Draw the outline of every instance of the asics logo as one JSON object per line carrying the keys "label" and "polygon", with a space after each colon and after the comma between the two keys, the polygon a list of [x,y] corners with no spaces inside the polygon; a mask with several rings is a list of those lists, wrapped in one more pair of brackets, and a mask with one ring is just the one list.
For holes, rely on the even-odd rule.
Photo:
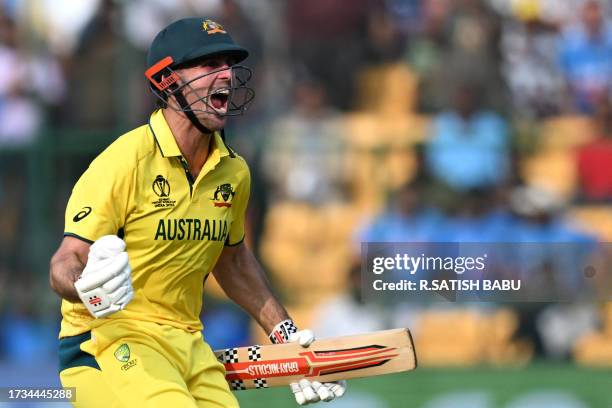
{"label": "asics logo", "polygon": [[87,216],[91,213],[92,209],[91,207],[83,207],[83,209],[76,214],[73,218],[74,223],[75,222],[78,222]]}

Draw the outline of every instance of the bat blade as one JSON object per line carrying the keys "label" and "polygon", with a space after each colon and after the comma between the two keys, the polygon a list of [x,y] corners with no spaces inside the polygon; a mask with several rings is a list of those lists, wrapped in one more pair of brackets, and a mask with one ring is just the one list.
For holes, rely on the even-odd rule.
{"label": "bat blade", "polygon": [[415,369],[417,364],[412,338],[408,329],[394,329],[363,334],[316,340],[306,349],[295,343],[243,347],[218,350],[214,352],[219,361],[224,364],[226,371],[226,378],[232,389],[237,390],[283,386],[304,378],[324,382],[373,376],[401,372]]}

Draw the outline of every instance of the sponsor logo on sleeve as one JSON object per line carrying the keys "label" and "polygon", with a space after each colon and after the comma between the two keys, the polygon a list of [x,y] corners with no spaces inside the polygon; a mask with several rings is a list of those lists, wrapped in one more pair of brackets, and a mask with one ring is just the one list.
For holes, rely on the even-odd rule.
{"label": "sponsor logo on sleeve", "polygon": [[74,223],[75,222],[79,222],[80,221],[86,217],[92,212],[92,208],[88,206],[85,206],[87,207],[83,207],[73,218]]}

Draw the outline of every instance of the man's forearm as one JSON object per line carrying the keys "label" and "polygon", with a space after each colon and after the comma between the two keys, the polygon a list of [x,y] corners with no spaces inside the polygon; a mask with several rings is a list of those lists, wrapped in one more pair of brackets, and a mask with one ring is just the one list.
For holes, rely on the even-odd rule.
{"label": "man's forearm", "polygon": [[76,282],[84,269],[84,265],[75,254],[68,254],[61,257],[52,257],[50,265],[50,284],[53,290],[62,298],[75,303],[81,302],[73,283]]}
{"label": "man's forearm", "polygon": [[265,302],[263,306],[260,310],[258,322],[263,329],[269,334],[273,329],[277,323],[290,318],[286,310],[275,297],[271,294],[270,298]]}
{"label": "man's forearm", "polygon": [[230,253],[224,253],[216,267],[214,273],[215,277],[227,295],[253,317],[267,333],[271,332],[275,325],[279,322],[289,318],[288,313],[272,293],[269,284],[261,267],[247,247],[233,249]]}

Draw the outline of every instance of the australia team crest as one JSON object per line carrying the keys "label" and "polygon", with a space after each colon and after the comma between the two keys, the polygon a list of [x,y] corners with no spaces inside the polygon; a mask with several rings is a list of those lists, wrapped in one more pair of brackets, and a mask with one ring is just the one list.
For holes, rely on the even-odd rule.
{"label": "australia team crest", "polygon": [[215,207],[232,207],[232,201],[235,195],[235,191],[229,183],[218,185],[211,199]]}
{"label": "australia team crest", "polygon": [[220,33],[225,34],[226,32],[223,26],[220,24],[216,22],[209,19],[207,19],[202,22],[202,29],[208,33],[206,34],[212,35],[210,34]]}

